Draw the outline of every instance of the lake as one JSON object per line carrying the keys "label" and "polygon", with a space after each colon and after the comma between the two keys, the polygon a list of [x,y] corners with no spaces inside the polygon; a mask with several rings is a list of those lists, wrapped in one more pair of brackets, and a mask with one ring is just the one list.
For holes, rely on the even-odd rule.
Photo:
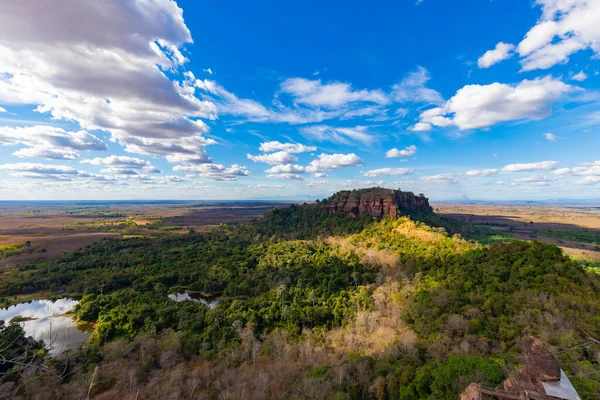
{"label": "lake", "polygon": [[73,349],[86,342],[91,334],[89,330],[84,331],[75,323],[73,317],[64,314],[72,310],[78,302],[77,300],[66,298],[55,300],[37,300],[25,303],[16,304],[0,310],[0,320],[4,320],[7,324],[13,318],[19,316],[33,319],[19,323],[24,329],[26,336],[30,336],[38,340],[43,340],[50,349],[49,351],[50,355],[55,356],[68,349]]}

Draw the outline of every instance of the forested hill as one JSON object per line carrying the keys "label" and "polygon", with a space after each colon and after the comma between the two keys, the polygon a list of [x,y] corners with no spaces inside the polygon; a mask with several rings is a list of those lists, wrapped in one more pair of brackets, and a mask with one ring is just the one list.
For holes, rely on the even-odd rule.
{"label": "forested hill", "polygon": [[349,191],[340,191],[325,199],[313,203],[277,208],[267,213],[263,217],[246,226],[251,230],[269,237],[274,235],[290,239],[310,239],[318,236],[335,235],[343,235],[360,232],[367,226],[384,218],[396,218],[400,216],[407,216],[414,220],[423,222],[434,227],[441,227],[452,233],[463,233],[467,231],[463,225],[454,220],[440,217],[434,213],[426,197],[422,194],[416,195],[411,192],[374,187]]}
{"label": "forested hill", "polygon": [[[0,381],[0,393],[15,399],[59,399],[86,398],[95,371],[91,399],[309,399],[372,400],[453,399],[473,381],[492,388],[517,372],[522,363],[522,342],[533,335],[553,352],[583,399],[599,399],[600,341],[600,279],[596,273],[587,270],[552,245],[523,241],[500,242],[487,246],[447,232],[445,228],[423,223],[423,219],[439,221],[431,209],[402,210],[400,216],[345,215],[330,206],[370,192],[343,192],[321,202],[278,209],[251,223],[218,227],[210,231],[160,237],[105,240],[49,262],[27,265],[8,272],[0,283],[0,293],[9,301],[17,294],[53,291],[57,296],[84,295],[75,311],[79,320],[93,323],[95,327],[90,343],[79,353],[64,354],[53,360],[36,346],[19,350],[19,354],[29,354],[33,365],[46,367],[18,369]],[[200,302],[170,300],[168,294],[192,292],[220,301],[213,309]],[[12,342],[15,332],[0,325],[0,345]]]}

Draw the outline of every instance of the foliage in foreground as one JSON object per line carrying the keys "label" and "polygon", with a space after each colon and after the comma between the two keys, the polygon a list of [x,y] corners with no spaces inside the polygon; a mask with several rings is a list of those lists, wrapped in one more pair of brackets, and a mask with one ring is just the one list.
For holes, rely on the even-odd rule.
{"label": "foliage in foreground", "polygon": [[[276,211],[265,218],[246,225],[218,228],[210,232],[152,239],[107,240],[51,262],[23,267],[18,279],[0,286],[2,292],[14,294],[49,289],[85,294],[76,311],[79,319],[95,322],[97,327],[83,360],[79,361],[69,379],[61,381],[41,373],[35,380],[13,377],[20,397],[29,398],[33,392],[73,398],[87,389],[94,367],[100,365],[94,396],[105,399],[134,397],[139,389],[141,398],[226,398],[453,399],[471,381],[494,387],[518,367],[521,340],[531,334],[560,352],[560,362],[584,399],[600,396],[600,384],[590,373],[600,368],[599,349],[587,336],[600,337],[600,277],[563,254],[557,247],[536,242],[512,241],[483,246],[407,218],[372,220],[325,215],[313,204]],[[212,309],[195,302],[174,303],[166,293],[193,290],[220,297],[221,303]]]}

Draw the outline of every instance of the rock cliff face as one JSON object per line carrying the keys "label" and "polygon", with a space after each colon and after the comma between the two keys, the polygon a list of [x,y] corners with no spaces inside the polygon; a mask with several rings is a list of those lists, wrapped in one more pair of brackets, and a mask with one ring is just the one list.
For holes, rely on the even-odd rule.
{"label": "rock cliff face", "polygon": [[427,198],[422,195],[416,195],[411,192],[403,192],[399,190],[375,188],[347,191],[341,191],[335,194],[331,197],[323,202],[327,209],[330,213],[343,214],[355,217],[362,215],[368,215],[372,217],[380,217],[384,216],[395,217],[402,214],[407,214],[413,212],[433,212]]}

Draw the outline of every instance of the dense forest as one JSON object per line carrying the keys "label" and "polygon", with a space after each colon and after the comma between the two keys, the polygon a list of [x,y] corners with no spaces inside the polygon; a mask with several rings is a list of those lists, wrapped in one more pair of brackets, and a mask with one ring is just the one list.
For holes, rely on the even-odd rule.
{"label": "dense forest", "polygon": [[[29,366],[8,363],[0,364],[0,398],[35,399],[91,398],[102,399],[454,399],[472,381],[494,388],[523,364],[521,345],[526,336],[535,336],[553,351],[583,399],[600,398],[600,276],[591,268],[567,257],[558,247],[533,241],[487,240],[485,234],[437,216],[419,200],[419,209],[398,208],[396,215],[343,214],[334,197],[319,202],[276,209],[251,223],[219,226],[209,231],[159,237],[106,240],[51,261],[19,266],[7,280],[0,281],[0,295],[6,302],[18,295],[46,292],[82,297],[74,312],[79,320],[95,324],[90,342],[79,351],[66,352],[52,360],[41,343],[23,338],[17,324],[0,324],[0,349],[8,347],[29,360]],[[213,309],[200,302],[169,300],[169,293],[197,292],[220,301]]]}

